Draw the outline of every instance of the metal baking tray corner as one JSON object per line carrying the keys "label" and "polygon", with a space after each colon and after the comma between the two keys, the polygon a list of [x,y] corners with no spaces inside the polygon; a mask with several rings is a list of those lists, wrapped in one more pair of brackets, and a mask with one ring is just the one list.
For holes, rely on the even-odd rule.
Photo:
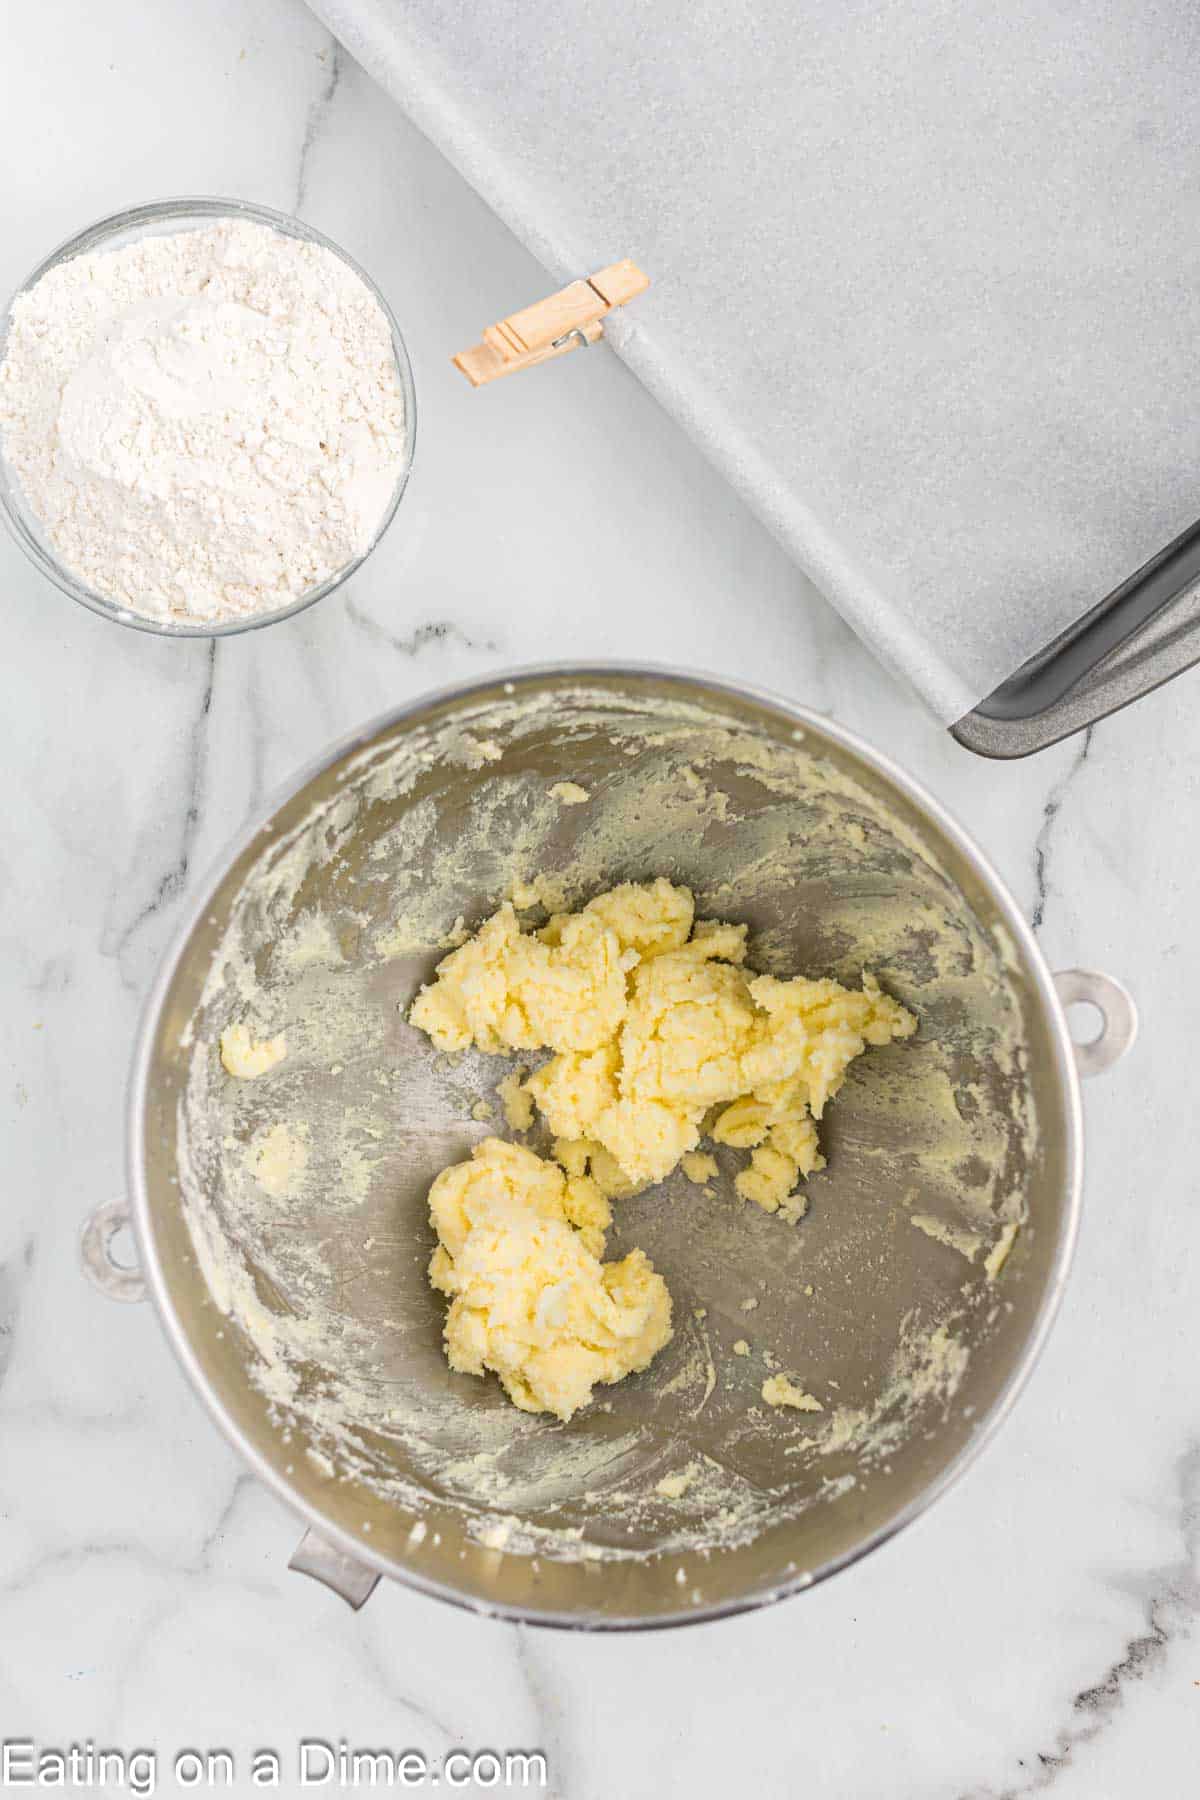
{"label": "metal baking tray corner", "polygon": [[979,755],[1000,759],[1020,758],[1050,746],[1140,698],[1200,661],[1200,521],[1196,522],[950,728],[958,742]]}

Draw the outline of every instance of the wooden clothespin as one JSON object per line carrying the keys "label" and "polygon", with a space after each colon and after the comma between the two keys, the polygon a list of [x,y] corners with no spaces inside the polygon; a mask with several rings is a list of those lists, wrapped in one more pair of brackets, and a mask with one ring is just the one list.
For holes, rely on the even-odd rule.
{"label": "wooden clothespin", "polygon": [[485,329],[481,343],[454,356],[453,361],[475,388],[592,343],[603,336],[602,316],[647,290],[650,279],[628,259],[605,268],[585,280],[576,281],[560,291]]}

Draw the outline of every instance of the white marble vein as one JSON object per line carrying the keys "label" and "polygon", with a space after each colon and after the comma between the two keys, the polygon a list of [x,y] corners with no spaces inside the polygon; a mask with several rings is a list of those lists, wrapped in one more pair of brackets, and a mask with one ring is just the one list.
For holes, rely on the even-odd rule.
{"label": "white marble vein", "polygon": [[[810,1800],[985,1800],[1047,1792],[1069,1800],[1185,1793],[1200,1761],[1198,1313],[1200,1221],[1195,1192],[1195,875],[1188,851],[1200,770],[1195,676],[1029,764],[986,765],[962,752],[868,655],[621,365],[600,351],[476,395],[449,369],[448,354],[540,285],[540,273],[469,190],[293,0],[87,8],[46,0],[11,20],[0,131],[8,200],[0,279],[13,285],[53,242],[100,213],[167,191],[228,192],[303,211],[377,274],[409,336],[421,405],[417,469],[393,533],[347,594],[273,630],[213,645],[163,644],[95,621],[44,585],[7,541],[0,549],[6,623],[0,1035],[7,1177],[0,1232],[0,1735],[158,1746],[292,1747],[301,1734],[399,1746],[545,1746],[555,1795],[574,1800],[752,1793]],[[1131,982],[1144,1012],[1140,1049],[1087,1100],[1089,1173],[1084,1233],[1065,1308],[1034,1381],[997,1443],[933,1513],[864,1564],[783,1608],[683,1633],[597,1641],[483,1622],[385,1584],[360,1616],[285,1569],[296,1526],[245,1473],[191,1396],[148,1309],[108,1305],[77,1274],[76,1237],[85,1212],[122,1188],[124,1080],[140,1003],[189,895],[246,814],[333,738],[424,688],[521,661],[608,656],[680,662],[780,689],[858,729],[914,771],[977,833],[1035,923],[1052,963],[1106,967]]]}

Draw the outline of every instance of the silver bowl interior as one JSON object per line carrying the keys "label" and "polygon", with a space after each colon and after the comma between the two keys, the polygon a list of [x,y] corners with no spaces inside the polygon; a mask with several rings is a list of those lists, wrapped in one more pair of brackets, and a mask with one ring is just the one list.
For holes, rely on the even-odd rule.
{"label": "silver bowl interior", "polygon": [[[737,1609],[807,1585],[887,1536],[937,1493],[1002,1412],[1046,1325],[1071,1242],[1077,1194],[1076,1098],[1060,1015],[1038,956],[1006,898],[960,836],[887,771],[816,719],[697,679],[605,672],[539,673],[432,699],[339,752],[251,835],[205,900],[162,981],[142,1045],[134,1106],[134,1207],[144,1261],[176,1345],[214,1412],[263,1476],[336,1542],[393,1576],[483,1610],[589,1627],[665,1623]],[[549,877],[545,897],[577,903],[614,882],[666,875],[695,889],[700,914],[747,921],[758,968],[857,978],[867,966],[920,1016],[916,1039],[862,1056],[824,1119],[828,1169],[811,1178],[808,1216],[791,1226],[736,1200],[732,1151],[707,1191],[681,1176],[618,1206],[611,1255],[640,1244],[666,1277],[675,1302],[675,1339],[646,1372],[606,1390],[567,1426],[512,1409],[495,1382],[451,1373],[439,1346],[444,1303],[427,1285],[429,1180],[503,1120],[484,1116],[507,1060],[440,1057],[403,1016],[460,921],[474,927],[516,884]],[[263,1079],[237,1083],[222,1073],[215,1040],[232,1019],[288,1041],[288,1057]],[[786,1370],[823,1403],[820,1415],[764,1406],[763,1379]],[[566,779],[588,790],[587,803],[565,807],[548,790]]]}

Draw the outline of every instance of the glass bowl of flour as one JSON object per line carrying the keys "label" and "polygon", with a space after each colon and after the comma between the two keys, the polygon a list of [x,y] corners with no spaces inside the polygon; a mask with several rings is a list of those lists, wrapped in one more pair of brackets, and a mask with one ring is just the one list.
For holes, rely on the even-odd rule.
{"label": "glass bowl of flour", "polygon": [[256,205],[224,199],[183,199],[149,204],[103,220],[64,243],[25,281],[0,321],[0,510],[17,541],[46,578],[89,609],[134,629],[185,637],[226,635],[278,622],[337,590],[374,550],[395,515],[411,469],[417,422],[409,356],[396,321],[376,285],[338,246],[300,221]]}

